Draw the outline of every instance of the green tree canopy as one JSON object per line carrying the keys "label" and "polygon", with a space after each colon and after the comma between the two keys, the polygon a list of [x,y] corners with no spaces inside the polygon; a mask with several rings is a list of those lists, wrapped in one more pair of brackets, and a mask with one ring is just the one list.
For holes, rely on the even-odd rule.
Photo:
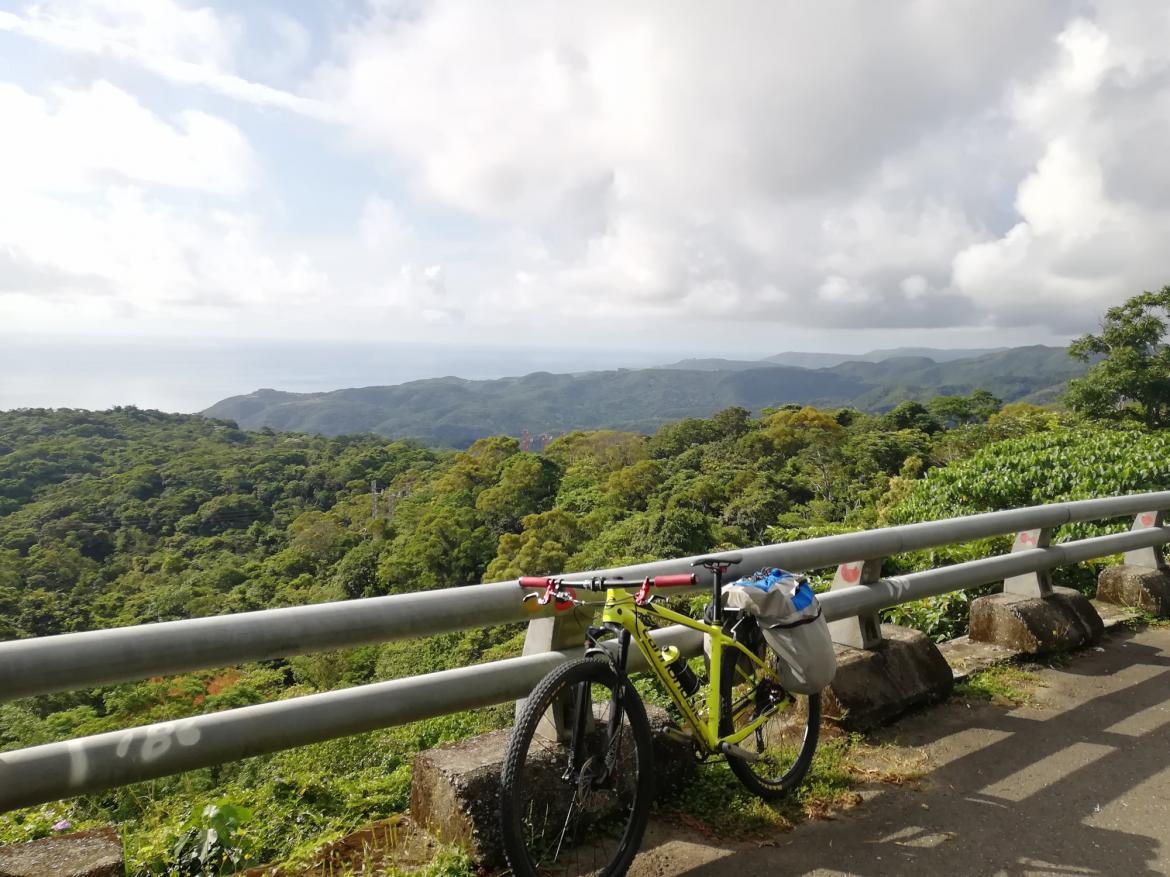
{"label": "green tree canopy", "polygon": [[934,397],[927,406],[929,413],[947,426],[958,426],[976,422],[985,422],[1002,407],[1002,401],[986,390],[978,389],[966,396],[954,395],[943,395]]}
{"label": "green tree canopy", "polygon": [[575,515],[559,509],[526,516],[523,521],[523,532],[516,534],[506,534],[501,537],[496,557],[487,568],[483,578],[485,582],[499,581],[526,575],[556,574],[564,571],[567,560],[587,538],[587,531]]}
{"label": "green tree canopy", "polygon": [[932,415],[926,406],[919,402],[911,400],[907,400],[900,403],[884,415],[884,419],[889,426],[894,429],[915,429],[932,435],[942,430],[943,426]]}
{"label": "green tree canopy", "polygon": [[510,458],[503,466],[498,483],[481,491],[476,500],[476,508],[485,518],[490,528],[497,534],[518,530],[521,519],[527,515],[546,509],[550,506],[556,493],[561,468],[551,460],[539,455],[530,453],[518,453]]}
{"label": "green tree canopy", "polygon": [[1152,429],[1170,427],[1170,349],[1165,342],[1170,305],[1170,285],[1156,292],[1146,291],[1107,311],[1099,334],[1085,334],[1068,348],[1071,355],[1086,362],[1096,356],[1103,356],[1084,377],[1070,381],[1065,401],[1074,410],[1087,416],[1100,419],[1136,421]]}

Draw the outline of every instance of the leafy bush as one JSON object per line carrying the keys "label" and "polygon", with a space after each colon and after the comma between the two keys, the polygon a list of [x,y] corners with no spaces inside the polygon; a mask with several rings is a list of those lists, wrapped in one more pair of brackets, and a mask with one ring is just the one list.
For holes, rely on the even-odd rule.
{"label": "leafy bush", "polygon": [[252,819],[253,813],[247,808],[225,802],[204,807],[200,818],[189,820],[187,831],[173,849],[173,861],[159,862],[155,873],[185,877],[215,877],[219,875],[232,874],[248,866],[259,864],[253,857],[254,845],[243,826]]}
{"label": "leafy bush", "polygon": [[[1078,429],[1046,431],[989,445],[965,460],[932,470],[884,513],[890,524],[917,522],[1048,503],[1167,489],[1170,484],[1170,434],[1131,430]],[[939,596],[889,609],[882,614],[887,620],[924,630],[938,641],[966,633],[969,601],[988,588]],[[891,560],[900,572],[922,570],[1006,552],[1011,547],[1008,536],[968,544],[909,554]],[[1054,570],[1055,582],[1092,594],[1098,570],[1109,561],[1101,559],[1074,567]],[[1086,538],[1128,528],[1128,520],[1114,523],[1088,522],[1066,525],[1057,533],[1059,541]]]}
{"label": "leafy bush", "polygon": [[989,445],[966,460],[930,471],[886,517],[892,523],[906,523],[1070,500],[1167,489],[1170,484],[1170,433],[1115,429],[1084,429],[1044,432]]}

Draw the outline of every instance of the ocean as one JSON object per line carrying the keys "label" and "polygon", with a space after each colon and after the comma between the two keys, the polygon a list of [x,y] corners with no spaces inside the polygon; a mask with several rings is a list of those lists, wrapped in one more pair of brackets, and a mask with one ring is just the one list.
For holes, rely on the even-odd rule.
{"label": "ocean", "polygon": [[533,345],[490,345],[249,340],[231,339],[92,339],[33,336],[0,336],[0,410],[23,407],[63,407],[101,409],[123,404],[193,414],[224,398],[266,388],[297,392],[312,392],[354,387],[395,384],[418,379],[453,375],[472,380],[527,374],[535,371],[568,372],[657,365],[682,358],[678,351],[624,349],[616,350],[580,349]]}

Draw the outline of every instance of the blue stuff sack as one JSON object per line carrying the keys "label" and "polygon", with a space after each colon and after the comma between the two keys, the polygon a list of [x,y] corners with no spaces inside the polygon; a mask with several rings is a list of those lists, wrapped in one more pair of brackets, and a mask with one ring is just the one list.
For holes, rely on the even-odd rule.
{"label": "blue stuff sack", "polygon": [[755,617],[770,648],[780,659],[778,672],[786,689],[793,693],[815,694],[832,682],[836,668],[835,650],[818,600],[806,578],[773,567],[723,586],[723,603],[726,608],[747,612]]}

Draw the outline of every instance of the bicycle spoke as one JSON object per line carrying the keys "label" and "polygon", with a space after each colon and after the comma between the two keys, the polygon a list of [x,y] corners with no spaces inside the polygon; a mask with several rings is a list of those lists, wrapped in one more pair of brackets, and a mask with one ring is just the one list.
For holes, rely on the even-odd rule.
{"label": "bicycle spoke", "polygon": [[[765,798],[781,798],[804,777],[815,749],[819,724],[819,696],[795,699],[776,683],[772,673],[736,649],[728,647],[724,660],[729,662],[722,683],[721,702],[730,705],[720,720],[720,733],[726,736],[748,728],[757,721],[764,720],[739,745],[745,750],[762,757],[752,760],[729,755],[728,761],[734,773],[750,790]],[[760,642],[760,654],[768,655],[768,660],[777,660],[764,650]]]}
{"label": "bicycle spoke", "polygon": [[566,819],[559,836],[557,846],[553,856],[554,863],[559,858],[569,824],[576,809],[577,803],[575,798],[570,807]]}
{"label": "bicycle spoke", "polygon": [[[586,666],[564,671],[572,678],[591,677],[586,691],[567,685],[545,692],[543,701],[534,693],[528,702],[540,714],[519,718],[502,775],[502,811],[519,808],[515,818],[503,814],[505,846],[515,873],[524,877],[555,874],[559,877],[582,877],[623,873],[636,849],[648,809],[649,728],[641,705],[632,689],[621,697],[628,702],[614,714],[613,672],[598,661],[583,661]],[[539,715],[558,697],[582,698],[593,706],[585,720],[577,724],[579,734],[574,748],[571,732],[558,741],[536,736]],[[575,748],[580,758],[572,757]]]}

